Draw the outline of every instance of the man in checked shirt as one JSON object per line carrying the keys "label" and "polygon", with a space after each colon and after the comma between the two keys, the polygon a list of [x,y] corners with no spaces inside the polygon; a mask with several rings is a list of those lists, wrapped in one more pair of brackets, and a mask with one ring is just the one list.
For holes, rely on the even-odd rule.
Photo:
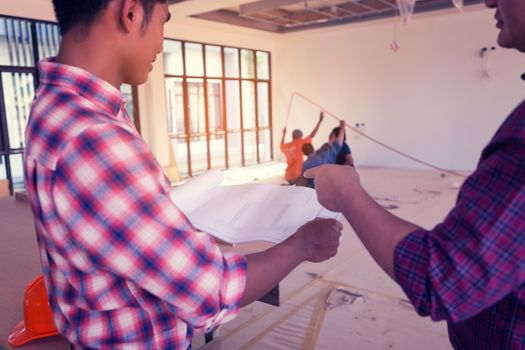
{"label": "man in checked shirt", "polygon": [[[455,349],[525,349],[525,100],[507,118],[483,152],[477,167],[461,188],[455,206],[442,223],[431,230],[425,230],[393,215],[375,202],[360,185],[355,168],[331,165],[309,170],[306,176],[314,179],[319,201],[326,207],[343,213],[376,261],[404,290],[420,315],[447,321],[450,340]],[[525,0],[485,0],[487,6],[495,9],[496,26],[500,29],[498,40],[500,46],[525,52]]]}
{"label": "man in checked shirt", "polygon": [[290,238],[266,251],[244,257],[237,254],[223,254],[209,234],[197,231],[169,199],[170,184],[125,112],[125,99],[118,89],[124,83],[135,85],[145,82],[157,54],[162,53],[163,27],[170,17],[166,0],[52,0],[63,37],[58,56],[39,63],[40,83],[32,109],[26,135],[25,169],[26,183],[34,216],[43,269],[50,302],[58,329],[78,349],[186,349],[190,347],[193,329],[198,327],[208,329],[235,316],[239,308],[261,297],[303,260],[319,262],[336,255],[342,225],[334,220],[315,220],[304,225]]}

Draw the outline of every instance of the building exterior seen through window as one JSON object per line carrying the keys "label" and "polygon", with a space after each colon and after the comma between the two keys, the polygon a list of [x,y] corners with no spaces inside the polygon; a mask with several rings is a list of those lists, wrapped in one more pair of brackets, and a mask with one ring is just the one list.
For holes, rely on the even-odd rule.
{"label": "building exterior seen through window", "polygon": [[270,52],[167,39],[164,43],[164,64],[169,136],[181,176],[186,177],[195,175],[212,168],[226,168],[251,165],[273,160],[272,140],[270,56]]}
{"label": "building exterior seen through window", "polygon": [[[0,16],[0,180],[8,179],[11,193],[24,187],[22,154],[25,146],[25,131],[33,98],[38,84],[37,62],[44,58],[55,56],[58,52],[61,37],[58,26],[54,23]],[[128,99],[126,107],[133,117],[132,87],[125,85],[121,89]]]}

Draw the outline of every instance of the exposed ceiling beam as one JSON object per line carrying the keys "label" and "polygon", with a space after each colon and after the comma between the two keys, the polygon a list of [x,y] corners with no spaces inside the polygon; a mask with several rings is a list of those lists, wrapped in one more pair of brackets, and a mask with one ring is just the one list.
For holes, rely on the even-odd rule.
{"label": "exposed ceiling beam", "polygon": [[170,11],[172,18],[183,18],[219,10],[226,8],[242,5],[254,0],[220,0],[222,1],[214,0],[192,0],[190,1],[184,1],[175,3],[170,5]]}
{"label": "exposed ceiling beam", "polygon": [[240,6],[240,10],[239,12],[241,16],[248,16],[255,13],[269,10],[276,9],[281,7],[298,3],[304,3],[304,0],[260,0],[262,1],[249,2]]}
{"label": "exposed ceiling beam", "polygon": [[236,13],[230,11],[222,10],[218,10],[212,12],[200,14],[195,16],[195,17],[208,20],[234,25],[242,26],[260,30],[278,33],[280,32],[280,28],[279,24],[263,21],[259,19],[256,21],[248,19],[243,17],[239,17]]}
{"label": "exposed ceiling beam", "polygon": [[[246,16],[241,17],[234,12],[223,10],[215,11],[200,15],[194,16],[199,18],[263,30],[282,34],[306,29],[323,28],[330,27],[336,25],[347,24],[392,17],[397,15],[397,10],[395,6],[387,7],[383,10],[371,11],[361,14],[354,11],[347,11],[339,6],[339,9],[348,14],[340,17],[342,19],[332,19],[320,21],[297,23],[289,22],[286,25],[275,21],[281,18],[273,18],[265,12],[264,17]],[[415,13],[420,13],[444,9],[453,7],[451,0],[420,0],[416,2]],[[484,0],[464,0],[464,6],[476,5],[480,3]],[[271,2],[269,0],[263,2]]]}

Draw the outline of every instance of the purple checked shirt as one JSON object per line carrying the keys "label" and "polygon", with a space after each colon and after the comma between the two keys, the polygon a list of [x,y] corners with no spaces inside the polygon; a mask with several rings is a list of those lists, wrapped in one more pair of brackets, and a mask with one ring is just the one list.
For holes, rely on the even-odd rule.
{"label": "purple checked shirt", "polygon": [[450,340],[455,349],[525,349],[525,100],[510,115],[484,150],[476,170],[465,182],[460,190],[456,205],[443,222],[430,231],[418,230],[405,237],[397,246],[395,252],[395,270],[397,280],[420,315],[430,315],[433,320],[447,320]]}

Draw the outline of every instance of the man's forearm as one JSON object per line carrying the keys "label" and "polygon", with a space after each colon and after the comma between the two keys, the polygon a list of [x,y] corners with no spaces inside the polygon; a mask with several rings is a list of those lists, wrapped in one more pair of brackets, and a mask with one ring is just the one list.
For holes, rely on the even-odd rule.
{"label": "man's forearm", "polygon": [[315,136],[317,133],[320,127],[322,120],[323,119],[319,119],[319,120],[316,125],[315,127],[310,134],[311,139],[312,138],[315,137]]}
{"label": "man's forearm", "polygon": [[241,302],[241,307],[257,300],[268,292],[274,287],[291,271],[304,260],[301,254],[301,249],[294,247],[294,242],[290,239],[286,241],[262,252],[251,254],[246,256],[247,262],[247,276],[246,287],[243,298]]}
{"label": "man's forearm", "polygon": [[376,261],[385,272],[395,280],[394,269],[394,250],[398,243],[407,235],[420,227],[397,217],[386,210],[370,197],[370,195],[359,185],[359,189],[344,196],[343,213],[363,243]]}

